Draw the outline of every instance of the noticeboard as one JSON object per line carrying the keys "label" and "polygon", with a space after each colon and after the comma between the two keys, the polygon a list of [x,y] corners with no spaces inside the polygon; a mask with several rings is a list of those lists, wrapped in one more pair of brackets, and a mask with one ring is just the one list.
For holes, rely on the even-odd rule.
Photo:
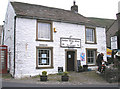
{"label": "noticeboard", "polygon": [[118,37],[117,36],[113,36],[112,38],[111,36],[111,49],[118,49]]}

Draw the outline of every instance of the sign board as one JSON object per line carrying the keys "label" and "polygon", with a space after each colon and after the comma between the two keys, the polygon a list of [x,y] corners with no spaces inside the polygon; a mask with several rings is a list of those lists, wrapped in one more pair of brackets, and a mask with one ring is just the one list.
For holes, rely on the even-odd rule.
{"label": "sign board", "polygon": [[81,39],[71,38],[60,38],[60,46],[63,47],[67,47],[76,48],[80,48],[81,46]]}
{"label": "sign board", "polygon": [[111,37],[111,49],[118,49],[118,41],[117,36],[113,36],[115,37]]}
{"label": "sign board", "polygon": [[112,50],[108,48],[107,49],[107,57],[112,57]]}
{"label": "sign board", "polygon": [[63,73],[63,67],[58,67],[58,71],[59,75],[61,73]]}
{"label": "sign board", "polygon": [[79,60],[77,60],[77,71],[79,71],[79,67],[81,66],[81,61]]}

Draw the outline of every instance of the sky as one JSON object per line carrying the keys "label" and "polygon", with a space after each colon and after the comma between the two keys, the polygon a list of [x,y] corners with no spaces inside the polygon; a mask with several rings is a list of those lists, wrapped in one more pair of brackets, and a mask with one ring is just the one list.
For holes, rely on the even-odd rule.
{"label": "sky", "polygon": [[[79,13],[86,17],[92,17],[103,18],[112,19],[116,19],[116,15],[118,12],[118,3],[120,0],[75,0],[76,1],[76,5],[78,5],[78,13]],[[73,4],[73,2],[74,0],[0,0],[0,25],[3,25],[3,21],[5,20],[5,16],[7,8],[8,2],[11,1],[15,1],[28,3],[41,5],[51,7],[59,8],[67,10],[71,10],[70,9]]]}

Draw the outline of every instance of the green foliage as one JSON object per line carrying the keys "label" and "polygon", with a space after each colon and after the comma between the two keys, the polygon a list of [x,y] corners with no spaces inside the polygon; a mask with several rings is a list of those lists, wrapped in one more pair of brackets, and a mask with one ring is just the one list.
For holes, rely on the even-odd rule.
{"label": "green foliage", "polygon": [[68,76],[68,72],[66,71],[64,72],[63,73],[64,76]]}
{"label": "green foliage", "polygon": [[47,71],[43,71],[42,74],[44,76],[48,75],[47,74]]}
{"label": "green foliage", "polygon": [[82,69],[82,66],[79,66],[79,69]]}

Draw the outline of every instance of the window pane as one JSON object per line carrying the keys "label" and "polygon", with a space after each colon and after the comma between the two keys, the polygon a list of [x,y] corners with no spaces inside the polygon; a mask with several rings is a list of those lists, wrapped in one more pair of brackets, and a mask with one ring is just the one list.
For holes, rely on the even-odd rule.
{"label": "window pane", "polygon": [[88,63],[90,63],[90,58],[88,58]]}
{"label": "window pane", "polygon": [[38,23],[38,38],[41,38],[50,39],[50,31],[51,27],[49,23]]}
{"label": "window pane", "polygon": [[94,61],[93,62],[94,58],[91,58],[91,63],[95,62]]}

